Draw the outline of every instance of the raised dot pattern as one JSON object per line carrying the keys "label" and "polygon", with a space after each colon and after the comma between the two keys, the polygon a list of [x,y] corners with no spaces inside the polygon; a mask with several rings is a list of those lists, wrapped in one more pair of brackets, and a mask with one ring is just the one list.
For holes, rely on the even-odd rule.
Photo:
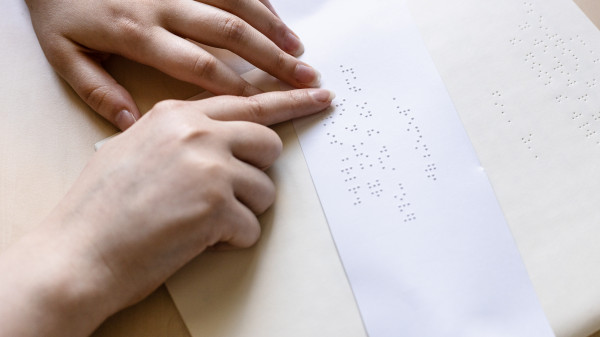
{"label": "raised dot pattern", "polygon": [[[532,1],[522,1],[524,21],[517,26],[513,37],[508,40],[508,46],[514,48],[523,53],[523,59],[532,76],[536,78],[540,88],[530,88],[539,92],[553,93],[553,101],[559,111],[567,118],[573,121],[572,127],[583,137],[588,141],[600,146],[600,96],[597,91],[599,81],[597,77],[599,72],[600,53],[580,35],[570,35],[564,32],[556,32],[556,25],[548,24],[547,19]],[[515,117],[524,112],[511,111],[503,104],[501,89],[492,93],[493,110],[500,119],[508,125],[512,124]],[[535,129],[518,135],[525,149],[536,159],[541,158],[541,154],[535,149]]]}
{"label": "raised dot pattern", "polygon": [[[365,97],[366,89],[361,87],[359,79],[359,71],[352,67],[340,65],[339,70],[346,88],[334,102],[332,111],[323,115],[320,120],[320,130],[327,136],[328,146],[333,147],[336,157],[332,159],[334,165],[338,165],[340,187],[347,192],[354,207],[362,207],[366,202],[386,203],[400,214],[400,220],[404,223],[416,222],[418,218],[406,184],[402,180],[403,172],[406,168],[404,164],[421,165],[422,178],[435,185],[439,178],[439,166],[433,159],[432,152],[426,140],[426,134],[419,122],[419,115],[405,106],[395,97],[390,97],[385,103],[386,108],[382,109],[380,104],[377,112]],[[389,135],[389,128],[381,127],[380,122],[394,120],[395,135]],[[390,143],[389,139],[397,139],[397,143]],[[378,116],[387,118],[378,121]],[[404,150],[397,150],[400,145]],[[393,119],[388,118],[391,114]]]}

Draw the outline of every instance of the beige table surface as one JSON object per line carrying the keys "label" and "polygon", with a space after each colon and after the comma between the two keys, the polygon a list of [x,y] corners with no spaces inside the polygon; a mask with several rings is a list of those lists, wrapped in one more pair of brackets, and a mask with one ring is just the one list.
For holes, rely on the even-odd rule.
{"label": "beige table surface", "polygon": [[[574,0],[596,26],[600,29],[600,0]],[[600,337],[600,330],[594,334],[589,337]]]}
{"label": "beige table surface", "polygon": [[[1,115],[0,132],[0,252],[43,218],[61,198],[93,154],[92,144],[116,132],[114,128],[91,111],[53,71],[44,58],[30,25],[27,9],[22,0],[6,0],[3,5],[0,33],[5,46],[0,54],[0,66],[2,77],[0,84]],[[142,302],[111,317],[95,332],[93,336],[190,336],[169,295],[163,286]],[[169,98],[184,99],[197,93],[201,89],[171,79],[149,68],[118,58],[108,61],[107,67],[124,86],[129,89],[142,111],[147,111],[155,102]],[[575,0],[590,17],[600,28],[600,0]]]}
{"label": "beige table surface", "polygon": [[[94,153],[93,144],[115,133],[116,129],[92,112],[52,70],[42,53],[32,28],[26,6],[22,0],[8,0],[3,2],[0,23],[0,36],[4,46],[0,55],[0,65],[2,80],[0,84],[1,115],[0,132],[0,252],[30,228],[36,225],[57,203]],[[139,304],[115,315],[100,327],[93,336],[190,336],[164,285],[148,298]],[[117,58],[109,61],[108,67],[131,92],[142,111],[147,111],[155,102],[169,98],[185,99],[199,92],[198,88],[169,78],[152,69]]]}
{"label": "beige table surface", "polygon": [[[600,0],[574,0],[595,25],[600,29]],[[600,330],[592,335],[589,337],[600,337]]]}

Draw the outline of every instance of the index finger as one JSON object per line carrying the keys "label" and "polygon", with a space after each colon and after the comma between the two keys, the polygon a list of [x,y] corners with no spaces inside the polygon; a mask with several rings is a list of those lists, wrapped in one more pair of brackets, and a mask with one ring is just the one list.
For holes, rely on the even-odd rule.
{"label": "index finger", "polygon": [[271,92],[248,97],[219,96],[200,101],[196,104],[203,104],[203,111],[212,119],[223,121],[245,121],[252,122],[264,125],[271,125],[308,115],[321,111],[330,106],[332,101],[335,96],[333,92],[325,89],[295,89],[297,90]]}

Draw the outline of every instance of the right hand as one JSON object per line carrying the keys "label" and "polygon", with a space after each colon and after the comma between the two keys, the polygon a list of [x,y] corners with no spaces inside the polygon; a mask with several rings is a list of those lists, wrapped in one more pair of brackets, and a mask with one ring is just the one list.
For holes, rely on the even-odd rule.
{"label": "right hand", "polygon": [[249,247],[259,238],[260,227],[256,216],[264,212],[274,201],[275,189],[271,180],[264,172],[280,154],[282,143],[276,133],[263,125],[270,125],[320,111],[329,106],[333,97],[329,91],[322,89],[300,89],[286,92],[271,92],[250,97],[220,96],[195,102],[167,101],[158,104],[128,131],[107,142],[93,158],[51,217],[59,226],[52,226],[61,237],[69,238],[64,247],[67,258],[86,261],[72,265],[93,266],[92,270],[78,271],[77,276],[87,279],[73,281],[93,285],[94,292],[102,298],[115,297],[110,314],[145,297],[177,270],[208,247],[221,243],[237,247]]}
{"label": "right hand", "polygon": [[303,89],[286,92],[274,92],[249,97],[222,96],[194,102],[168,101],[157,104],[147,115],[126,132],[110,140],[96,153],[73,186],[47,219],[0,255],[0,335],[15,336],[85,336],[90,334],[107,317],[147,296],[177,270],[208,247],[221,243],[239,247],[249,247],[259,238],[260,228],[257,216],[266,210],[274,200],[275,190],[272,182],[264,172],[278,156],[282,148],[281,141],[273,131],[265,126],[320,111],[330,105],[332,97],[326,89]]}

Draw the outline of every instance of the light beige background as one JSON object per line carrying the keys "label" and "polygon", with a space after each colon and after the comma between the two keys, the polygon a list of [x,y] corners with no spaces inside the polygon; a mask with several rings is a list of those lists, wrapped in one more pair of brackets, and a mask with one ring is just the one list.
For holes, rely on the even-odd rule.
{"label": "light beige background", "polygon": [[[8,0],[4,2],[0,31],[4,45],[0,58],[3,79],[0,84],[0,94],[2,98],[0,132],[0,251],[41,220],[60,199],[93,154],[92,144],[114,133],[115,129],[87,108],[64,82],[57,77],[45,60],[30,25],[26,7],[20,0]],[[161,287],[146,300],[111,317],[95,332],[94,336],[190,336],[165,288]],[[121,83],[131,91],[142,111],[146,111],[157,101],[169,98],[184,99],[197,93],[199,89],[169,78],[149,68],[115,57],[107,65]],[[596,24],[600,27],[600,0],[575,0],[588,14]],[[600,337],[600,333],[593,336]]]}
{"label": "light beige background", "polygon": [[[596,0],[574,0],[595,25],[600,29],[600,1]],[[600,331],[590,336],[591,337],[600,337]]]}

